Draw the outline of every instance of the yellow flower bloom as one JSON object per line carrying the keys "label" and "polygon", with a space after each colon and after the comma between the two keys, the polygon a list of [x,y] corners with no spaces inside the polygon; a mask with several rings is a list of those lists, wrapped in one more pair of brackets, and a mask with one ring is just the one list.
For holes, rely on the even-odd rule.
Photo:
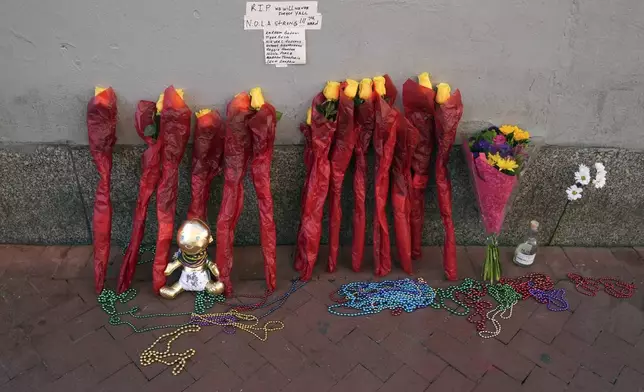
{"label": "yellow flower bloom", "polygon": [[382,96],[386,95],[385,78],[382,76],[377,76],[373,78],[374,88],[374,89],[378,95]]}
{"label": "yellow flower bloom", "polygon": [[490,166],[495,166],[498,161],[498,160],[502,159],[499,154],[499,153],[494,154],[488,153],[486,157],[487,159],[488,164],[492,165]]}
{"label": "yellow flower bloom", "polygon": [[[162,111],[163,107],[164,93],[161,93],[158,100],[156,104],[157,109],[157,113],[159,113]],[[182,99],[184,99],[184,90],[182,89],[174,89],[181,98]]]}
{"label": "yellow flower bloom", "polygon": [[344,94],[348,97],[350,98],[354,98],[356,96],[358,88],[358,82],[354,80],[350,79],[346,79],[347,84],[344,90]]}
{"label": "yellow flower bloom", "polygon": [[500,170],[504,170],[512,172],[517,168],[518,168],[518,165],[514,159],[510,158],[501,158],[496,161],[496,163]]}
{"label": "yellow flower bloom", "polygon": [[95,86],[95,96],[97,96],[104,91],[108,89],[109,88],[99,86]]}
{"label": "yellow flower bloom", "polygon": [[436,97],[435,99],[438,104],[444,104],[450,98],[451,94],[451,88],[449,84],[445,83],[439,83],[437,86],[437,90]]}
{"label": "yellow flower bloom", "polygon": [[515,130],[513,136],[514,140],[519,141],[525,140],[529,139],[530,135],[529,132],[526,131],[522,129],[518,128],[519,129]]}
{"label": "yellow flower bloom", "polygon": [[368,100],[371,98],[373,90],[372,88],[372,84],[373,84],[372,80],[368,78],[365,78],[361,80],[359,87],[359,97],[364,100]]}
{"label": "yellow flower bloom", "polygon": [[265,103],[261,88],[260,87],[256,87],[251,89],[249,94],[251,97],[251,107],[256,110],[259,110],[264,104]]}
{"label": "yellow flower bloom", "polygon": [[196,114],[197,119],[198,118],[203,117],[203,116],[208,114],[211,113],[212,110],[210,109],[201,109],[203,110],[199,110]]}
{"label": "yellow flower bloom", "polygon": [[514,125],[507,125],[507,124],[499,127],[499,129],[504,135],[508,135],[513,133],[520,129],[520,128]]}
{"label": "yellow flower bloom", "polygon": [[335,81],[328,81],[323,91],[324,95],[327,100],[338,100],[339,96],[340,88],[340,83]]}
{"label": "yellow flower bloom", "polygon": [[310,106],[307,111],[306,120],[307,125],[311,125],[312,119],[312,109]]}
{"label": "yellow flower bloom", "polygon": [[433,88],[431,82],[430,78],[430,74],[428,72],[424,72],[418,75],[418,83],[422,86],[431,89]]}

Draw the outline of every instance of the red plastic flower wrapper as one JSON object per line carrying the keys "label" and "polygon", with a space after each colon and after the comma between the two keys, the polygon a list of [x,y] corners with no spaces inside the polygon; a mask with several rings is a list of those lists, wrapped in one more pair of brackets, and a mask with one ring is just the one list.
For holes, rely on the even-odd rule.
{"label": "red plastic flower wrapper", "polygon": [[[374,264],[376,276],[386,276],[391,270],[391,264],[390,237],[386,209],[389,192],[390,178],[390,172],[396,141],[396,133],[400,119],[400,113],[393,107],[397,93],[396,89],[388,75],[384,75],[386,94],[375,100],[375,127],[373,139],[374,148],[376,153],[375,174],[375,205],[373,246],[374,250]],[[376,83],[376,77],[373,82]],[[378,93],[378,87],[375,92]]]}
{"label": "red plastic flower wrapper", "polygon": [[243,181],[252,149],[252,139],[247,126],[247,120],[253,114],[250,105],[250,97],[245,91],[234,97],[227,107],[226,132],[224,150],[224,187],[221,205],[217,221],[216,238],[216,263],[220,273],[219,280],[224,283],[226,296],[230,296],[233,291],[230,275],[233,262],[233,253],[234,230],[243,209]]}
{"label": "red plastic flower wrapper", "polygon": [[413,273],[411,253],[411,228],[410,224],[411,210],[411,201],[412,175],[411,171],[413,152],[419,138],[418,131],[404,116],[400,115],[396,132],[396,144],[392,164],[391,176],[392,180],[391,193],[394,222],[396,245],[399,261],[403,270],[409,274]]}
{"label": "red plastic flower wrapper", "polygon": [[[300,216],[303,216],[304,212],[305,206],[306,193],[308,188],[309,176],[314,162],[314,158],[312,146],[311,133],[312,133],[310,125],[303,122],[300,126],[300,130],[304,137],[304,151],[303,158],[305,166],[305,182],[302,188],[301,193],[301,201]],[[298,229],[298,234],[300,231],[302,222],[301,220]]]}
{"label": "red plastic flower wrapper", "polygon": [[357,138],[355,149],[355,171],[353,183],[354,195],[353,232],[352,255],[352,268],[356,273],[360,270],[363,258],[366,228],[366,211],[365,207],[367,167],[366,155],[373,136],[375,125],[375,110],[374,105],[377,98],[376,94],[372,91],[371,81],[367,79],[362,81],[360,87],[360,94],[363,102],[356,106],[355,117],[355,123]]}
{"label": "red plastic flower wrapper", "polygon": [[411,235],[411,255],[414,260],[421,257],[422,228],[424,223],[425,197],[425,191],[428,185],[431,156],[435,135],[434,131],[435,93],[433,89],[424,87],[410,79],[404,83],[402,100],[406,118],[417,128],[419,137],[418,141],[414,150],[411,164],[412,174],[412,184],[410,192],[411,213],[410,217]]}
{"label": "red plastic flower wrapper", "polygon": [[350,163],[356,141],[356,136],[354,124],[354,98],[348,96],[342,91],[339,96],[339,102],[337,118],[337,129],[335,133],[334,141],[330,156],[330,171],[329,206],[329,250],[328,271],[333,273],[336,269],[339,249],[341,222],[342,218],[341,199],[342,185],[346,171]]}
{"label": "red plastic flower wrapper", "polygon": [[87,123],[90,151],[100,177],[96,191],[93,215],[93,239],[94,261],[95,289],[98,295],[103,289],[110,251],[112,216],[112,208],[110,196],[110,187],[112,164],[112,154],[116,139],[117,103],[115,93],[111,87],[106,89],[97,88],[94,96],[87,105]]}
{"label": "red plastic flower wrapper", "polygon": [[456,242],[454,225],[452,215],[452,189],[447,166],[449,159],[450,151],[455,140],[456,131],[463,113],[463,106],[460,91],[456,90],[444,103],[437,105],[435,117],[437,148],[436,169],[436,176],[438,203],[445,233],[443,261],[445,274],[448,280],[457,280]]}
{"label": "red plastic flower wrapper", "polygon": [[466,135],[463,140],[463,150],[470,173],[478,205],[485,230],[488,235],[499,234],[501,230],[505,216],[507,204],[518,181],[517,177],[505,174],[489,164],[486,160],[484,152],[475,157],[470,150]]}
{"label": "red plastic flower wrapper", "polygon": [[129,289],[134,275],[139,255],[139,250],[144,234],[146,217],[151,196],[157,187],[161,174],[160,157],[161,143],[155,139],[154,135],[146,134],[146,128],[154,125],[156,113],[156,106],[154,102],[148,101],[139,101],[135,115],[135,128],[139,136],[144,140],[148,147],[143,154],[141,161],[142,172],[139,185],[139,192],[134,213],[130,242],[126,250],[119,274],[118,292],[121,293]]}
{"label": "red plastic flower wrapper", "polygon": [[276,289],[276,227],[273,215],[273,200],[271,190],[271,176],[270,172],[272,163],[277,120],[276,109],[270,103],[264,103],[258,111],[249,119],[247,123],[252,135],[252,148],[251,175],[257,197],[260,216],[260,236],[265,269],[265,275],[267,290],[272,291]]}
{"label": "red plastic flower wrapper", "polygon": [[164,91],[163,106],[160,115],[160,140],[162,147],[161,156],[162,172],[157,191],[157,217],[159,225],[155,256],[153,266],[153,290],[158,294],[161,287],[165,286],[166,280],[164,273],[170,254],[170,248],[174,232],[174,220],[175,216],[178,186],[178,168],[184,154],[190,131],[191,112],[180,95],[172,85]]}
{"label": "red plastic flower wrapper", "polygon": [[210,185],[215,176],[219,174],[222,170],[222,163],[224,149],[225,131],[224,123],[218,112],[206,109],[197,113],[197,118],[195,130],[192,162],[191,185],[191,202],[188,213],[187,218],[192,219],[196,218],[206,222],[207,208],[210,193]]}
{"label": "red plastic flower wrapper", "polygon": [[330,176],[330,163],[328,157],[330,148],[337,125],[337,121],[330,121],[321,113],[316,108],[326,101],[324,94],[320,93],[313,99],[312,106],[311,139],[314,159],[308,179],[303,211],[297,241],[297,247],[295,259],[295,269],[299,271],[302,280],[307,281],[311,279],[315,263],[317,258],[322,230],[322,224],[323,210],[329,186]]}

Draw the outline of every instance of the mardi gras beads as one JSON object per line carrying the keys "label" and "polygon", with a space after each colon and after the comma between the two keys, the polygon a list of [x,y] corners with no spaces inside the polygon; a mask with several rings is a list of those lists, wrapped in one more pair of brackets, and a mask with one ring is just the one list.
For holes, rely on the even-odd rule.
{"label": "mardi gras beads", "polygon": [[599,278],[599,282],[604,285],[604,291],[608,294],[616,298],[624,299],[632,297],[636,288],[634,284],[625,282],[617,278],[613,277],[602,277],[604,278]]}
{"label": "mardi gras beads", "polygon": [[482,330],[479,331],[479,336],[485,339],[496,337],[501,333],[501,324],[496,318],[497,316],[505,320],[510,319],[512,316],[513,308],[521,298],[521,295],[514,290],[510,285],[504,284],[496,284],[488,286],[488,294],[498,303],[497,307],[486,314],[486,318],[491,321],[494,327],[494,331]]}
{"label": "mardi gras beads", "polygon": [[565,297],[565,289],[562,288],[558,289],[542,290],[534,288],[530,288],[529,292],[538,302],[543,304],[547,304],[547,309],[551,311],[565,311],[569,309],[569,305]]}
{"label": "mardi gras beads", "polygon": [[[376,314],[386,309],[390,310],[393,315],[399,315],[403,312],[410,312],[430,306],[435,296],[435,292],[422,278],[416,279],[407,278],[398,280],[388,280],[377,282],[353,282],[342,285],[334,294],[342,298],[328,307],[329,313],[339,316],[355,317]],[[350,308],[358,311],[351,313],[337,311],[338,308]]]}
{"label": "mardi gras beads", "polygon": [[128,316],[137,319],[165,318],[170,317],[189,316],[193,313],[205,313],[218,302],[224,302],[225,298],[220,295],[213,295],[205,291],[199,292],[195,295],[194,312],[161,313],[149,314],[138,314],[139,308],[135,306],[127,310],[119,312],[116,307],[117,303],[125,304],[136,297],[136,290],[131,288],[120,294],[108,289],[104,289],[98,297],[97,300],[103,311],[109,315],[109,323],[114,326],[123,325],[129,326],[135,333],[139,333],[168,328],[177,328],[188,325],[190,323],[158,325],[139,329],[134,324],[127,320],[123,320],[122,316]]}
{"label": "mardi gras beads", "polygon": [[[176,376],[181,373],[185,366],[187,361],[196,354],[196,350],[192,349],[188,349],[182,353],[171,353],[171,344],[181,336],[187,333],[192,333],[200,331],[201,327],[197,325],[185,325],[172,332],[161,335],[154,343],[140,354],[140,362],[142,366],[148,366],[155,363],[161,363],[167,366],[174,366],[171,373]],[[168,339],[166,343],[166,349],[163,351],[157,351],[153,348],[164,339]]]}
{"label": "mardi gras beads", "polygon": [[549,276],[539,273],[534,273],[515,278],[502,278],[498,283],[510,285],[517,293],[521,294],[523,300],[525,300],[531,296],[529,290],[532,288],[542,290],[549,290],[553,288],[554,284]]}
{"label": "mardi gras beads", "polygon": [[634,284],[625,282],[615,277],[604,277],[598,278],[584,277],[578,274],[572,273],[568,273],[567,276],[575,285],[578,292],[588,296],[595,296],[598,291],[600,290],[602,285],[604,286],[604,291],[608,294],[614,297],[623,299],[632,297],[636,288]]}
{"label": "mardi gras beads", "polygon": [[[461,284],[451,286],[444,288],[437,288],[435,298],[430,306],[435,309],[444,309],[453,314],[459,316],[465,316],[469,314],[471,308],[462,300],[456,297],[456,293],[461,292],[466,293],[472,290],[481,290],[485,287],[484,283],[476,281],[470,278],[465,278]],[[454,302],[458,306],[455,308],[451,308],[445,305],[447,300]],[[457,310],[459,309],[464,309],[461,311]]]}
{"label": "mardi gras beads", "polygon": [[[195,313],[191,315],[191,323],[206,326],[222,326],[227,332],[236,329],[242,330],[251,334],[261,341],[266,341],[269,333],[275,331],[283,329],[284,325],[282,321],[268,321],[263,326],[259,326],[259,320],[257,316],[241,313],[233,310],[229,312],[208,314],[197,314]],[[263,336],[259,335],[258,331],[263,331]]]}

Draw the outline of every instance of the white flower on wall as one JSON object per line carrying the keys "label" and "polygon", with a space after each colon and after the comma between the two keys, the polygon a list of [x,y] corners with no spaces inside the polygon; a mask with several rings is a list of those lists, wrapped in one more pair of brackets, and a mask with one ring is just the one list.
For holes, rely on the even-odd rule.
{"label": "white flower on wall", "polygon": [[575,184],[566,189],[568,200],[573,201],[582,198],[583,186],[592,183],[596,189],[602,189],[606,184],[606,177],[607,173],[604,164],[600,162],[596,162],[594,166],[596,173],[594,179],[591,179],[591,172],[589,167],[583,164],[579,165],[579,169],[574,174]]}

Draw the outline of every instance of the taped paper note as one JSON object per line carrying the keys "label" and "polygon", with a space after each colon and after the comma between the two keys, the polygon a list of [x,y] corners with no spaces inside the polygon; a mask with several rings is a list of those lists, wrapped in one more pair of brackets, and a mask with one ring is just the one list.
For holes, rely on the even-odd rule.
{"label": "taped paper note", "polygon": [[306,37],[304,29],[266,29],[264,32],[264,38],[265,58],[266,64],[280,66],[284,66],[294,64],[306,64]]}

